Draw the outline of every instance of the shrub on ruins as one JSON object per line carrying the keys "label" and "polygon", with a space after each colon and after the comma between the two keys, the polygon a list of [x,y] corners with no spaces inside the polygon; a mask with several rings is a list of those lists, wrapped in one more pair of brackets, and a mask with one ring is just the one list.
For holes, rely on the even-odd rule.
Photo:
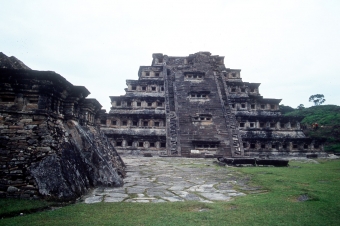
{"label": "shrub on ruins", "polygon": [[[340,106],[334,105],[326,105],[322,106],[318,105],[307,108],[298,110],[284,114],[286,116],[299,116],[304,118],[300,123],[304,126],[306,135],[312,138],[320,138],[326,140],[325,147],[326,151],[340,152]],[[313,130],[312,124],[316,123],[319,125],[317,130]]]}
{"label": "shrub on ruins", "polygon": [[304,117],[304,118],[301,123],[304,124],[311,125],[311,124],[316,122],[320,125],[329,126],[340,124],[340,106],[334,105],[325,105],[323,106],[315,106],[299,110],[300,111],[294,111],[286,113],[282,113],[286,116],[300,116]]}

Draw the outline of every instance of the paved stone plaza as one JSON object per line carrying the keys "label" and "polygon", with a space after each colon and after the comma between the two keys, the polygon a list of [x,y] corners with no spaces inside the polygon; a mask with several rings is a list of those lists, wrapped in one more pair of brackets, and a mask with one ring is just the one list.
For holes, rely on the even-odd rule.
{"label": "paved stone plaza", "polygon": [[172,158],[129,156],[125,156],[123,159],[127,166],[127,176],[124,180],[124,186],[119,188],[114,188],[100,187],[93,190],[87,195],[83,197],[84,203],[109,202],[164,202],[187,201],[194,200],[203,202],[228,201],[235,197],[245,195],[245,192],[250,193],[262,192],[257,188],[246,185],[250,179],[235,171],[233,167],[221,167],[212,163],[217,159]]}

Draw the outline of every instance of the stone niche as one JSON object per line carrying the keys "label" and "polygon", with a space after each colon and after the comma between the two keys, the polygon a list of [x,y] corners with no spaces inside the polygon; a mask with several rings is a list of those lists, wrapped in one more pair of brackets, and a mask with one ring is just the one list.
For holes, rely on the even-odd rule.
{"label": "stone niche", "polygon": [[124,154],[149,152],[155,155],[160,155],[190,157],[238,157],[279,156],[283,157],[290,156],[304,157],[310,155],[326,156],[323,147],[323,141],[306,137],[300,126],[301,118],[282,116],[279,107],[280,99],[262,97],[260,93],[260,83],[246,82],[241,78],[241,69],[231,69],[224,66],[224,57],[206,52],[199,52],[185,56],[170,56],[157,53],[152,55],[153,59],[151,66],[140,66],[138,73],[138,80],[126,80],[127,87],[125,95],[119,96],[110,96],[112,106],[110,112],[101,114],[101,129],[108,137],[119,153]]}
{"label": "stone niche", "polygon": [[61,200],[73,200],[84,194],[92,187],[101,185],[106,186],[122,186],[125,173],[125,165],[113,146],[99,129],[100,121],[101,106],[96,99],[85,99],[90,93],[84,86],[74,86],[61,76],[53,72],[47,71],[0,69],[0,197],[45,198]]}

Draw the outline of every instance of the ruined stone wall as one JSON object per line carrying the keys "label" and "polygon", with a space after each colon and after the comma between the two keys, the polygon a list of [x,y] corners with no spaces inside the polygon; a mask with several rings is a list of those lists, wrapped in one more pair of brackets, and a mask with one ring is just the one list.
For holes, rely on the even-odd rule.
{"label": "ruined stone wall", "polygon": [[[112,106],[110,113],[102,118],[102,129],[119,151],[125,152],[137,149],[154,153],[164,151],[164,144],[160,148],[159,144],[166,140],[166,154],[170,156],[201,157],[223,156],[234,157],[257,156],[264,154],[269,155],[292,156],[305,156],[309,153],[317,153],[324,156],[322,142],[307,138],[299,126],[299,119],[292,117],[283,117],[280,112],[279,105],[281,99],[265,98],[260,95],[259,83],[242,82],[241,70],[226,68],[224,64],[224,57],[205,52],[200,52],[184,57],[169,56],[158,53],[153,54],[152,66],[141,66],[138,72],[139,80],[127,80],[126,95],[110,97]],[[165,129],[163,121],[165,117]],[[160,103],[161,109],[157,108]]]}
{"label": "ruined stone wall", "polygon": [[98,117],[101,107],[95,99],[85,99],[89,92],[83,87],[76,87],[69,83],[58,74],[23,70],[0,70],[0,197],[47,198],[65,200],[74,199],[85,193],[89,189],[97,185],[114,186],[122,186],[123,182],[122,178],[125,174],[125,165],[105,135],[99,130]]}
{"label": "ruined stone wall", "polygon": [[242,116],[238,116],[240,132],[242,135],[243,144],[246,156],[257,156],[261,155],[276,156],[306,156],[306,154],[316,154],[319,156],[325,156],[326,154],[323,149],[323,140],[317,140],[306,137],[300,127],[300,121],[303,119],[299,117],[286,117],[277,115],[265,114],[256,114],[258,115],[251,114],[247,115],[243,112]]}
{"label": "ruined stone wall", "polygon": [[[240,155],[241,153],[239,138],[236,128],[236,121],[229,109],[228,94],[222,78],[224,69],[223,58],[218,56],[211,56],[211,54],[206,52],[202,52],[193,54],[188,57],[170,57],[164,56],[166,67],[172,81],[168,82],[168,89],[173,89],[174,117],[168,121],[177,119],[176,128],[177,138],[171,138],[177,141],[177,149],[181,156],[194,156],[201,157],[209,155],[213,156],[220,155],[229,156]],[[171,109],[171,98],[168,98],[169,104],[168,104]]]}
{"label": "ruined stone wall", "polygon": [[[183,62],[176,65],[171,59],[167,63],[168,68],[170,68],[174,77],[174,85],[176,101],[175,104],[179,127],[178,134],[181,149],[179,153],[183,156],[190,156],[191,150],[205,147],[207,153],[225,152],[229,145],[229,140],[225,137],[226,131],[226,126],[217,91],[217,86],[215,82],[213,71],[207,63],[206,65],[204,61],[194,65],[183,65]],[[206,61],[210,59],[202,59]]]}
{"label": "ruined stone wall", "polygon": [[164,155],[166,152],[166,120],[165,115],[164,84],[163,80],[165,74],[162,66],[141,66],[138,73],[139,80],[127,80],[126,94],[121,96],[110,96],[111,100],[111,109],[109,114],[101,114],[101,129],[107,136],[116,149],[121,154],[142,154],[146,152],[156,155]]}

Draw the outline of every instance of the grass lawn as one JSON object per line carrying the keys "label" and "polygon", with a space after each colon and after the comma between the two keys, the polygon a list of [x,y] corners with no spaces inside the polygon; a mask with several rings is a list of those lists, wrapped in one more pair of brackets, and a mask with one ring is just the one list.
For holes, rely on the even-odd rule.
{"label": "grass lawn", "polygon": [[[340,217],[340,160],[318,160],[320,164],[295,162],[290,162],[290,167],[279,168],[275,167],[247,167],[235,168],[235,170],[248,175],[252,178],[251,183],[256,186],[260,186],[268,192],[253,195],[249,192],[247,196],[237,198],[233,201],[229,202],[204,203],[194,202],[154,203],[120,203],[74,204],[52,211],[47,211],[10,218],[0,220],[0,225],[118,225],[245,225],[339,225]],[[308,201],[297,201],[307,197]]]}
{"label": "grass lawn", "polygon": [[[27,213],[31,213],[43,210],[43,209],[47,209],[50,205],[54,205],[54,203],[45,201],[43,200],[27,200],[9,199],[5,199],[1,198],[0,201],[0,218],[6,216],[4,217],[12,216],[16,216],[23,212]],[[0,220],[0,224],[1,226],[1,222]]]}

